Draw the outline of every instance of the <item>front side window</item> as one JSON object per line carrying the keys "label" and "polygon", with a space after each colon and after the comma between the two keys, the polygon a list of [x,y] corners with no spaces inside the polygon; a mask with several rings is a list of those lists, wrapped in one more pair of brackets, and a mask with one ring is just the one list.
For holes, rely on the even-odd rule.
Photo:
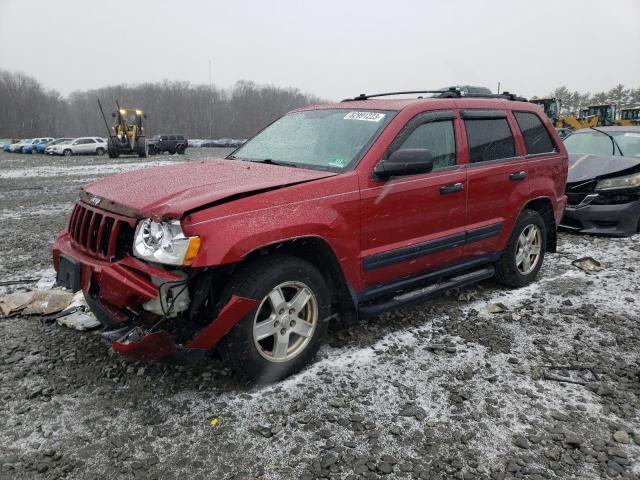
{"label": "front side window", "polygon": [[334,171],[344,171],[355,166],[396,112],[373,110],[325,109],[297,112],[285,115],[252,138],[227,158],[270,163],[280,163],[315,169]]}
{"label": "front side window", "polygon": [[406,139],[400,146],[399,149],[413,149],[415,148],[426,149],[431,152],[434,163],[433,170],[440,169],[456,165],[455,139],[454,130],[452,121],[438,121],[423,124],[418,126]]}
{"label": "front side window", "polygon": [[550,135],[541,120],[536,114],[527,112],[513,112],[524,139],[527,152],[529,155],[536,154],[547,153],[555,151],[554,145]]}
{"label": "front side window", "polygon": [[487,119],[469,119],[465,120],[470,161],[472,163],[482,162],[500,159],[516,157],[514,138],[506,119],[502,118],[493,119],[489,118]]}

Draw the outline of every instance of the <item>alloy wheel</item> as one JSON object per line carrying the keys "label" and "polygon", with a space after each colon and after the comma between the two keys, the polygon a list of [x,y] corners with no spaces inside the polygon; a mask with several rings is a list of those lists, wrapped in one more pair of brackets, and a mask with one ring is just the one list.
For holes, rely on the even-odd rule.
{"label": "alloy wheel", "polygon": [[516,266],[519,272],[524,275],[530,274],[536,267],[540,259],[542,246],[541,241],[542,236],[539,227],[534,224],[530,224],[523,229],[518,239],[515,260]]}
{"label": "alloy wheel", "polygon": [[306,347],[313,336],[318,322],[318,304],[316,296],[310,288],[302,282],[294,281],[288,281],[280,284],[273,288],[263,299],[255,314],[253,326],[253,333],[254,343],[261,356],[272,362],[286,362],[299,355]]}

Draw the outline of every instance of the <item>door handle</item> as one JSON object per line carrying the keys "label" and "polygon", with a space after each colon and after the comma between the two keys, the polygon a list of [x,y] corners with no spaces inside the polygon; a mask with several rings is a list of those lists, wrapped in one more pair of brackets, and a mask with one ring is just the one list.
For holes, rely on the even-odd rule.
{"label": "door handle", "polygon": [[463,183],[455,183],[455,184],[443,186],[440,187],[440,194],[443,195],[449,194],[461,191],[465,188]]}
{"label": "door handle", "polygon": [[510,181],[517,181],[525,179],[528,175],[529,174],[525,171],[522,171],[518,172],[514,172],[509,175],[509,177]]}

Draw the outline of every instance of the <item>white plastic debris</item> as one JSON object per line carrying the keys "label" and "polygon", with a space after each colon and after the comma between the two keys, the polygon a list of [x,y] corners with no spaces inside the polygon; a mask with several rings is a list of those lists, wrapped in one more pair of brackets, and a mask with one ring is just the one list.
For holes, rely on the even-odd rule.
{"label": "white plastic debris", "polygon": [[76,311],[68,315],[63,316],[57,319],[57,324],[82,331],[98,327],[101,324],[93,314],[81,311]]}

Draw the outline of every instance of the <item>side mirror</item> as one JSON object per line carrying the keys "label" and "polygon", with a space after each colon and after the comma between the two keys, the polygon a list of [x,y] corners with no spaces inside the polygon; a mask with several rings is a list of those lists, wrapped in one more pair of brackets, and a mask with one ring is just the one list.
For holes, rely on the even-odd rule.
{"label": "side mirror", "polygon": [[378,163],[374,170],[375,175],[382,178],[397,176],[417,174],[430,172],[434,166],[431,152],[427,149],[419,149],[399,149],[392,153],[389,158]]}

